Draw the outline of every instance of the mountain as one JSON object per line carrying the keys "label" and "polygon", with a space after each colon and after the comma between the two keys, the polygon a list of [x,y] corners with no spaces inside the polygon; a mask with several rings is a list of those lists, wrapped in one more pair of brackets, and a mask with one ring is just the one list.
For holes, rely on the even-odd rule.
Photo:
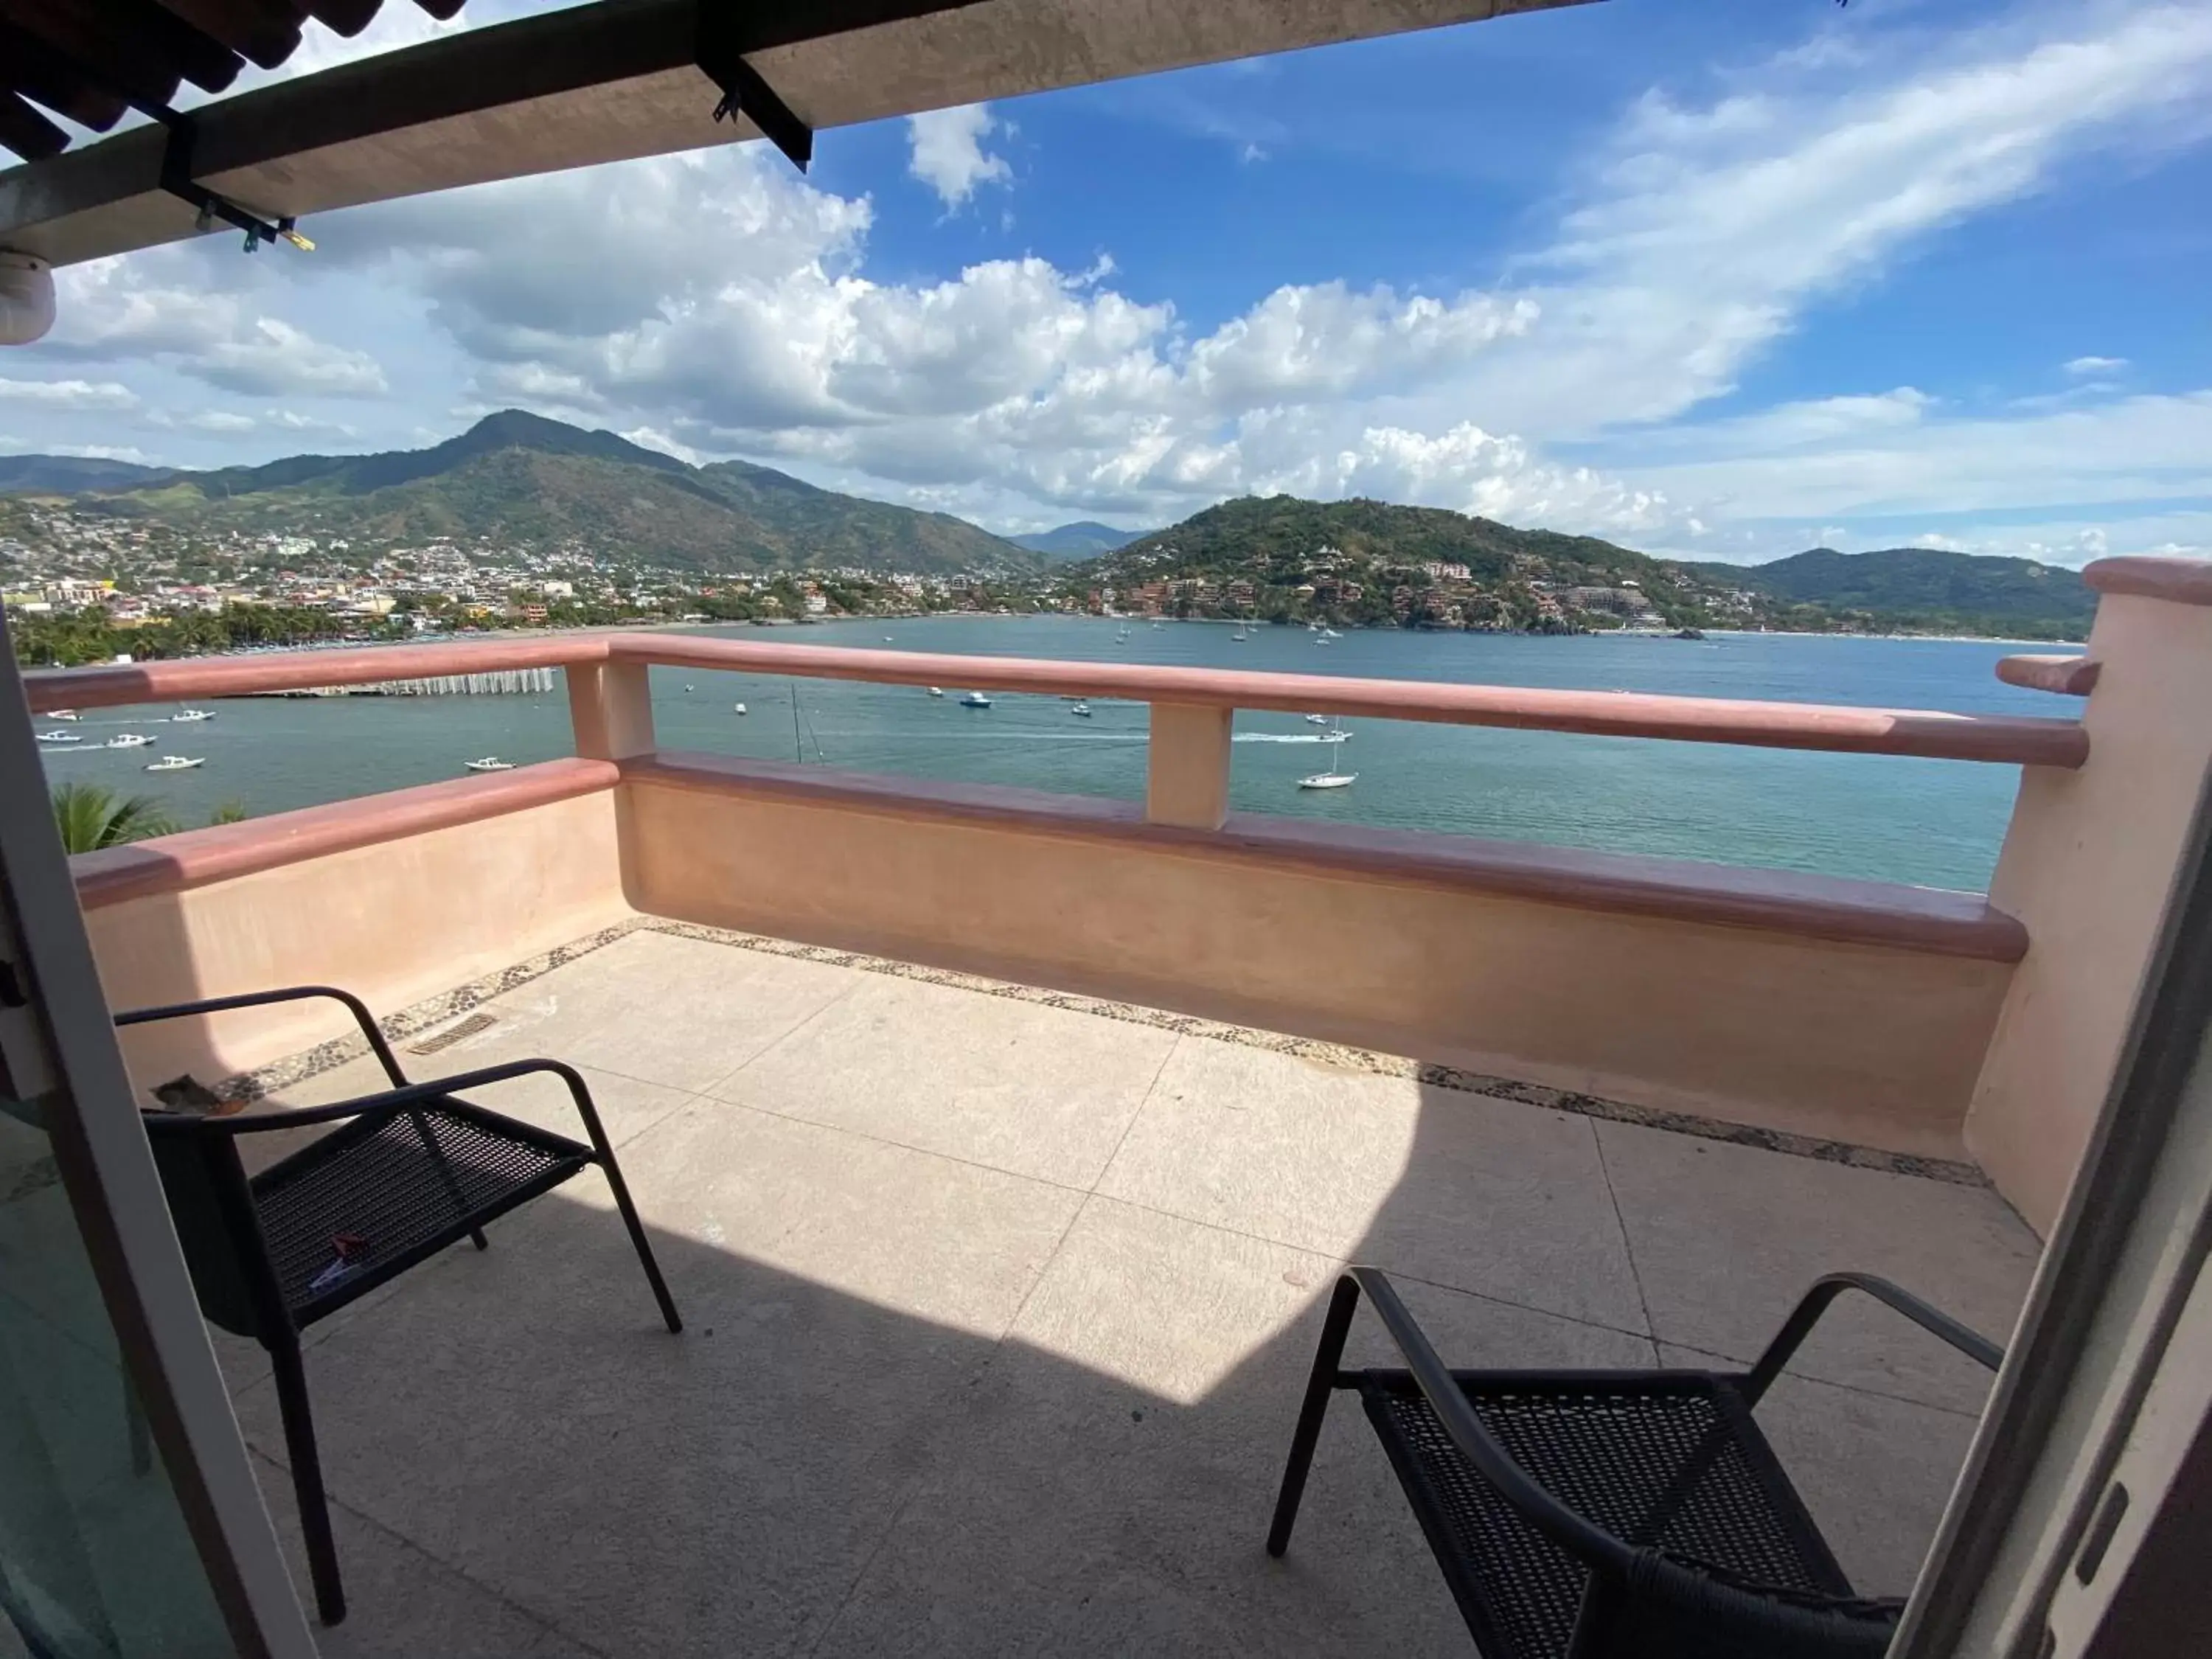
{"label": "mountain", "polygon": [[962,520],[826,491],[773,470],[735,461],[698,466],[620,438],[510,409],[485,417],[465,433],[428,449],[349,456],[297,455],[258,466],[173,474],[102,492],[95,503],[116,514],[149,516],[182,529],[314,535],[375,547],[417,544],[440,537],[549,547],[572,543],[648,566],[711,573],[860,566],[921,573],[1035,572],[1045,561]]}
{"label": "mountain", "polygon": [[[1907,548],[1850,556],[1821,548],[1755,567],[1662,559],[1598,538],[1523,529],[1455,512],[1363,500],[1319,502],[1281,495],[1231,500],[1097,557],[1075,574],[1126,593],[1170,582],[1145,601],[1200,613],[1297,621],[1323,617],[1364,624],[1540,629],[1614,627],[1647,607],[1669,626],[1981,635],[2043,639],[2082,639],[2094,610],[2094,597],[2075,572],[2029,562]],[[1249,583],[1250,593],[1231,593],[1230,583]]]}
{"label": "mountain", "polygon": [[2084,638],[2095,610],[2095,597],[2077,572],[2025,559],[1971,556],[1948,550],[1906,547],[1849,555],[1823,547],[1750,568],[1707,562],[1687,567],[1702,576],[1790,605],[1813,605],[1830,612],[1861,613],[1870,626],[1886,631],[1973,632],[2036,638]]}
{"label": "mountain", "polygon": [[38,454],[0,455],[0,493],[72,495],[87,491],[121,489],[169,476],[173,470],[107,459]]}
{"label": "mountain", "polygon": [[1597,584],[1625,578],[1637,580],[1662,571],[1661,563],[1647,556],[1596,538],[1524,530],[1443,509],[1402,506],[1364,499],[1323,502],[1278,495],[1231,499],[1173,526],[1148,533],[1099,559],[1101,568],[1124,572],[1156,569],[1160,574],[1216,571],[1294,581],[1323,548],[1352,562],[1411,567],[1433,562],[1467,565],[1474,580],[1495,582],[1541,572],[1534,565],[1554,568],[1561,578]]}
{"label": "mountain", "polygon": [[1063,525],[1051,530],[1007,538],[1015,544],[1052,557],[1075,560],[1089,558],[1115,550],[1149,533],[1121,530],[1094,521],[1084,520]]}

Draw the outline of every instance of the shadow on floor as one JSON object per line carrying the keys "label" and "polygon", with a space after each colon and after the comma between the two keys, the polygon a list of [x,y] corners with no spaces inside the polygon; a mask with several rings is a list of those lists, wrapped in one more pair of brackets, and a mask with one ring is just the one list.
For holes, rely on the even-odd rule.
{"label": "shadow on floor", "polygon": [[[1468,1651],[1464,1630],[1356,1407],[1332,1413],[1290,1558],[1270,1562],[1261,1542],[1337,1253],[1303,1249],[1098,1191],[1086,1194],[848,1138],[831,1162],[715,1155],[723,1104],[695,1100],[622,1154],[688,1329],[667,1335],[595,1173],[496,1225],[490,1252],[451,1251],[315,1333],[307,1363],[355,1613],[325,1640],[331,1654],[1313,1653]],[[1706,1365],[1705,1352],[1747,1358],[1814,1272],[1854,1265],[1914,1281],[1912,1218],[1870,1214],[1807,1225],[1800,1160],[1425,1088],[1401,1173],[1343,1254],[1403,1273],[1408,1302],[1455,1364]],[[1848,1314],[1761,1414],[1863,1590],[1905,1588],[1970,1437],[1980,1382],[1916,1357],[1913,1333]],[[227,1347],[241,1419],[289,1538],[292,1524],[274,1396],[247,1355]],[[1569,1148],[1585,1144],[1602,1204],[1579,1202],[1573,1166],[1504,1156],[1498,1113]],[[1750,1182],[1761,1199],[1717,1212],[1699,1193]],[[1910,1211],[1924,1183],[1879,1175],[1877,1190]],[[1379,1336],[1363,1316],[1353,1362],[1383,1357]],[[1516,1298],[1468,1292],[1471,1282],[1521,1287]],[[1832,1256],[1857,1243],[1889,1259]]]}

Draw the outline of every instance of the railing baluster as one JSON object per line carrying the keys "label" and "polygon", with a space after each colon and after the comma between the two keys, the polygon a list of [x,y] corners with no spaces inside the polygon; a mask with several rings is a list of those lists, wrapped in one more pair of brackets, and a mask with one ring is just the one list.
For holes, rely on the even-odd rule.
{"label": "railing baluster", "polygon": [[1219,830],[1227,816],[1231,728],[1235,711],[1228,708],[1155,702],[1150,705],[1151,727],[1146,817],[1152,823],[1209,830]]}
{"label": "railing baluster", "polygon": [[565,666],[575,750],[580,758],[619,760],[652,753],[657,746],[651,702],[648,665],[637,660],[605,659],[594,662],[570,663]]}

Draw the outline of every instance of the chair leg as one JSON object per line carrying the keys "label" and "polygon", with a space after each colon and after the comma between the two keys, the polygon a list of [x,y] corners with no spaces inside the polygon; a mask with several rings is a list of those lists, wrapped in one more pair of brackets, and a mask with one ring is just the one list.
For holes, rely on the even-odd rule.
{"label": "chair leg", "polygon": [[322,1477],[301,1352],[295,1340],[270,1349],[300,1518],[319,1618],[325,1626],[338,1625],[345,1618],[346,1606]]}
{"label": "chair leg", "polygon": [[666,1327],[672,1334],[680,1333],[684,1328],[611,1146],[601,1145],[599,1157],[617,1207],[633,1243]]}
{"label": "chair leg", "polygon": [[1333,1293],[1303,1401],[1267,1542],[1267,1553],[1279,1559],[1286,1550],[1329,1401],[1336,1383],[1342,1353],[1360,1293],[1357,1283],[1347,1275],[1340,1279]]}

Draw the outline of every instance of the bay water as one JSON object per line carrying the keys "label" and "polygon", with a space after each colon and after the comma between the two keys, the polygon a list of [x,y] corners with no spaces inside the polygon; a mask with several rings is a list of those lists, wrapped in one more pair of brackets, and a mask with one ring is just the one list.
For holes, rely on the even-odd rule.
{"label": "bay water", "polygon": [[[1232,755],[1232,805],[1246,811],[1977,890],[1986,887],[2018,784],[2016,767],[1355,720],[1342,746],[1270,740],[1318,735],[1297,714],[1241,712]],[[1323,646],[1304,629],[1258,627],[1239,641],[1231,625],[1060,617],[939,617],[831,623],[800,629],[697,629],[772,642],[1922,708],[2070,716],[2077,704],[1998,683],[1994,663],[2021,647],[1984,641],[1722,634],[1697,641],[1644,635],[1528,636],[1350,630]],[[233,800],[256,816],[461,775],[465,760],[490,754],[523,764],[571,753],[566,702],[557,689],[538,696],[217,699],[207,723],[169,725],[173,706],[88,710],[77,723],[39,722],[82,735],[82,745],[46,750],[47,775],[155,795],[189,828]],[[1093,698],[1088,719],[1059,698],[994,693],[988,710],[961,707],[958,684],[933,699],[921,689],[655,667],[655,723],[662,747],[1134,799],[1143,795],[1147,712],[1144,704]],[[1298,778],[1329,769],[1358,774],[1347,789],[1302,791]],[[147,763],[172,752],[205,758],[197,770],[147,775]],[[94,746],[125,730],[156,738],[151,749],[114,750]]]}

